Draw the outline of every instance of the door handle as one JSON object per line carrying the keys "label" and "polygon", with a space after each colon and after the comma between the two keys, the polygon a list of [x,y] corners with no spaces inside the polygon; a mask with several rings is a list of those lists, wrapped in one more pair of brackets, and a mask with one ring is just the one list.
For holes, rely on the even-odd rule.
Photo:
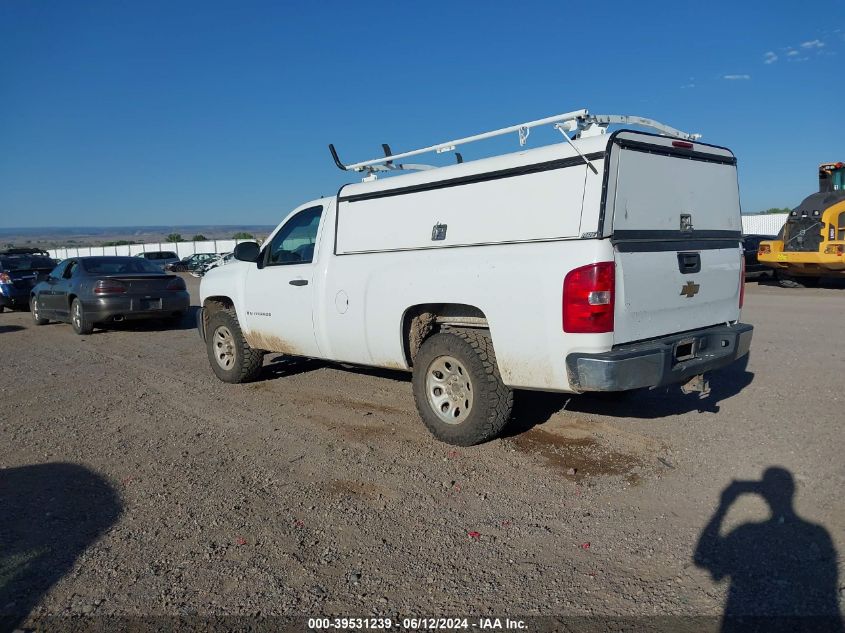
{"label": "door handle", "polygon": [[295,279],[289,281],[289,284],[295,286],[304,286],[308,284],[308,281],[304,279]]}
{"label": "door handle", "polygon": [[700,272],[701,268],[700,253],[678,252],[677,255],[679,270],[682,274],[694,274]]}

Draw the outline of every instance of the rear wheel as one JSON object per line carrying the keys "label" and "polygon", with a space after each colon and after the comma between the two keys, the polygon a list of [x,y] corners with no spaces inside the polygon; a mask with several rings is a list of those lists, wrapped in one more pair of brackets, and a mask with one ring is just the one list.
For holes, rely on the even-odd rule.
{"label": "rear wheel", "polygon": [[32,317],[33,321],[35,325],[40,326],[45,325],[49,323],[48,319],[42,317],[38,300],[36,296],[32,296],[30,300],[30,310]]}
{"label": "rear wheel", "polygon": [[262,366],[264,352],[250,347],[244,337],[234,309],[221,309],[211,314],[208,321],[207,330],[207,351],[211,367],[217,377],[224,382],[233,383],[249,382],[258,376]]}
{"label": "rear wheel", "polygon": [[423,422],[435,437],[450,444],[462,446],[474,445],[495,438],[509,420],[513,405],[513,392],[501,381],[491,339],[486,331],[467,329],[455,329],[433,335],[423,343],[414,361],[413,388],[416,405]]}
{"label": "rear wheel", "polygon": [[78,298],[75,298],[71,305],[71,322],[73,329],[77,334],[82,335],[92,334],[94,328],[93,323],[91,323],[86,315],[81,302]]}

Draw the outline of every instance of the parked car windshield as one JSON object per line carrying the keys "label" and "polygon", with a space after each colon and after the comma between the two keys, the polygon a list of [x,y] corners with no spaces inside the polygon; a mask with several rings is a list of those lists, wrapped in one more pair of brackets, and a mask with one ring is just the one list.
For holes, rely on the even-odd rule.
{"label": "parked car windshield", "polygon": [[38,269],[51,269],[57,265],[55,261],[47,257],[41,256],[23,255],[10,256],[0,257],[0,269],[8,271],[20,271]]}
{"label": "parked car windshield", "polygon": [[99,257],[101,258],[81,259],[84,270],[91,274],[116,274],[139,273],[162,273],[161,267],[145,259],[125,257]]}

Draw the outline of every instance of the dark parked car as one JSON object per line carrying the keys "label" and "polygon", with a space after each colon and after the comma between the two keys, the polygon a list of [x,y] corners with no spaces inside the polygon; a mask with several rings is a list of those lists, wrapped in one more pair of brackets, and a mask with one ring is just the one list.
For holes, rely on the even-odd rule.
{"label": "dark parked car", "polygon": [[155,251],[153,252],[146,252],[135,255],[137,257],[147,260],[157,265],[163,271],[167,265],[180,261],[180,259],[176,253],[171,251]]}
{"label": "dark parked car", "polygon": [[144,259],[126,256],[92,256],[66,259],[52,270],[46,280],[37,284],[31,291],[30,308],[34,322],[38,325],[44,325],[50,320],[70,322],[76,334],[89,334],[96,325],[138,319],[166,319],[174,322],[180,320],[190,305],[189,295],[182,277],[166,274],[155,264]]}
{"label": "dark parked car", "polygon": [[16,247],[11,247],[13,248],[8,248],[2,251],[0,251],[0,255],[41,255],[49,258],[49,253],[43,249],[26,247],[22,248]]}
{"label": "dark parked car", "polygon": [[196,270],[205,264],[210,262],[218,257],[218,255],[214,253],[197,253],[184,258],[180,261],[168,264],[165,266],[165,270],[176,272],[188,272]]}
{"label": "dark parked car", "polygon": [[777,239],[778,236],[750,234],[742,236],[742,243],[744,251],[745,267],[746,277],[756,277],[764,275],[774,275],[773,269],[765,265],[758,262],[757,254],[760,242],[763,241]]}
{"label": "dark parked car", "polygon": [[55,267],[56,262],[41,251],[34,249],[10,249],[0,252],[0,313],[6,308],[27,308],[29,301],[30,291],[37,281]]}

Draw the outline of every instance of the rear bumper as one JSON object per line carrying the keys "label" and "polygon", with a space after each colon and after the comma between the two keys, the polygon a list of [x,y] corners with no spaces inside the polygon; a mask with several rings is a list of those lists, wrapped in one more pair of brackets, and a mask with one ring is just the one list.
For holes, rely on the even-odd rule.
{"label": "rear bumper", "polygon": [[780,251],[771,253],[758,255],[758,261],[772,268],[801,272],[820,274],[826,274],[832,272],[845,272],[845,257],[839,255],[809,251]]}
{"label": "rear bumper", "polygon": [[84,305],[87,319],[95,323],[113,320],[117,317],[127,320],[165,318],[186,312],[190,305],[190,299],[187,292],[175,292],[161,297],[161,308],[149,309],[145,308],[142,302],[145,298],[130,296],[98,297],[93,301]]}
{"label": "rear bumper", "polygon": [[[647,387],[654,387],[684,382],[699,374],[727,366],[748,353],[754,326],[738,323],[731,326],[717,326],[637,343],[621,345],[608,352],[594,354],[574,353],[567,356],[566,363],[570,384],[575,391],[622,391]],[[677,360],[676,356],[680,345],[686,351],[692,348],[694,352],[689,359]]]}
{"label": "rear bumper", "polygon": [[31,288],[23,289],[15,287],[14,285],[4,283],[0,285],[0,306],[7,307],[19,307],[28,306],[30,292]]}

